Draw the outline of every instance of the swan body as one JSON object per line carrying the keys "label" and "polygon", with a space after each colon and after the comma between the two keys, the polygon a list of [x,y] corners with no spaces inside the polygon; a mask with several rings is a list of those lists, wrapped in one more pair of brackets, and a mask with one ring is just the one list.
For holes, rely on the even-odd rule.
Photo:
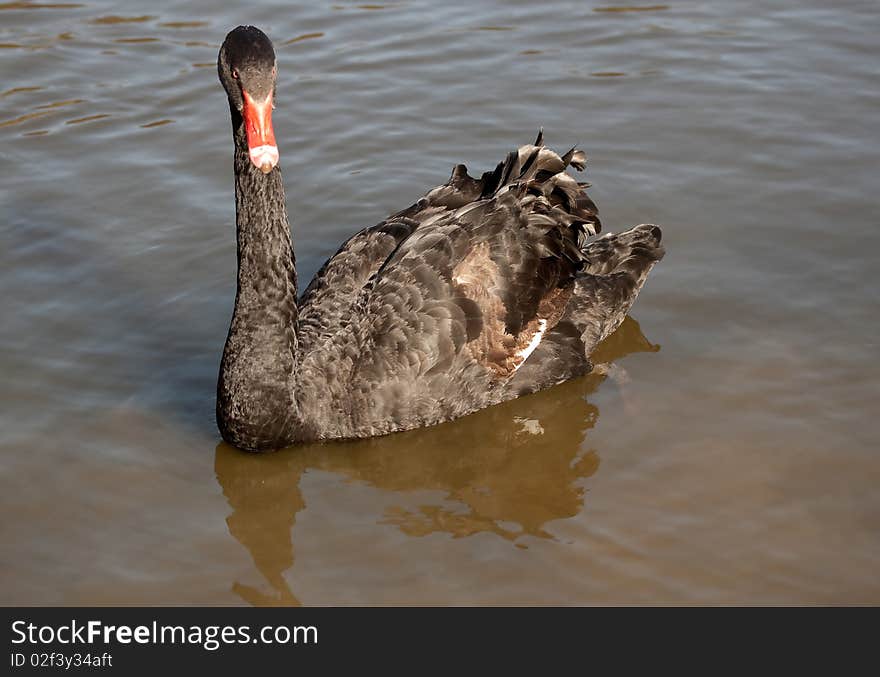
{"label": "swan body", "polygon": [[403,210],[349,238],[321,268],[298,300],[296,269],[271,117],[275,86],[275,56],[270,40],[255,27],[238,27],[227,36],[218,58],[218,72],[229,97],[233,128],[238,250],[238,282],[234,311],[222,359],[217,394],[217,421],[224,440],[240,448],[258,452],[304,441],[367,437],[441,423],[590,372],[591,351],[623,321],[653,265],[663,257],[660,228],[649,224],[595,238],[601,228],[596,207],[566,168],[584,169],[585,155],[575,148],[561,156],[544,146],[542,136],[510,153],[494,170],[474,179],[458,164],[448,181]]}

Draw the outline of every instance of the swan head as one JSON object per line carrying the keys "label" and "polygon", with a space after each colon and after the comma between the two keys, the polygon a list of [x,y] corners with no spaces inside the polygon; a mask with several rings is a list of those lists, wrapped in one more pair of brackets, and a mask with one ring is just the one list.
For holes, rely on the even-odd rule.
{"label": "swan head", "polygon": [[218,76],[227,93],[231,107],[240,114],[245,130],[251,162],[264,173],[270,173],[278,163],[279,155],[272,125],[277,68],[274,48],[269,38],[258,28],[251,26],[238,26],[227,35],[218,55]]}

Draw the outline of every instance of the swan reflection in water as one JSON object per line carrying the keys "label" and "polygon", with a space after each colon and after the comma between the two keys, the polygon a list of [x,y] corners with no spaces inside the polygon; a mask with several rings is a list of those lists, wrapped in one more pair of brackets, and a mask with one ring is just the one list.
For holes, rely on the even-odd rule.
{"label": "swan reflection in water", "polygon": [[271,594],[237,582],[232,591],[252,605],[299,605],[284,575],[294,562],[292,534],[297,514],[306,506],[299,483],[306,470],[324,470],[392,492],[439,490],[446,495],[442,502],[412,510],[400,507],[387,510],[379,522],[396,526],[405,534],[416,537],[443,531],[457,538],[488,531],[513,542],[523,535],[550,538],[544,526],[553,520],[575,516],[582,507],[584,490],[578,481],[594,474],[600,462],[597,453],[584,445],[586,433],[598,421],[599,409],[585,399],[617,368],[611,364],[630,353],[659,351],[659,347],[646,340],[637,322],[628,316],[620,328],[598,347],[593,356],[594,373],[535,394],[494,406],[449,423],[377,438],[349,442],[305,445],[266,455],[246,454],[222,442],[216,449],[215,472],[232,511],[227,520],[229,531],[250,553],[255,564],[272,588]]}

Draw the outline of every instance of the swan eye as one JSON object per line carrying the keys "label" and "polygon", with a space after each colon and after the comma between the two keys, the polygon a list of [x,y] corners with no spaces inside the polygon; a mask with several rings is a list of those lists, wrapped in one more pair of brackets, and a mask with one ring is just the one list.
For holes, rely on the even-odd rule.
{"label": "swan eye", "polygon": [[231,72],[233,79],[239,79],[239,73],[238,69],[234,68],[233,68]]}

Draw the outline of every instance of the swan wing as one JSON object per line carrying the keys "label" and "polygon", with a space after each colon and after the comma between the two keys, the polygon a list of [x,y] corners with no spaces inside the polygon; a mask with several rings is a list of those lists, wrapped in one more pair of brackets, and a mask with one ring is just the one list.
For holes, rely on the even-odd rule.
{"label": "swan wing", "polygon": [[[596,207],[566,170],[569,165],[584,168],[584,153],[573,149],[562,156],[544,147],[540,139],[511,153],[498,166],[478,179],[470,177],[463,165],[456,166],[448,183],[434,189],[413,206],[347,242],[318,277],[327,281],[336,269],[351,280],[366,280],[358,291],[356,282],[345,283],[342,295],[325,292],[326,282],[314,283],[306,293],[306,320],[322,306],[344,299],[349,308],[333,308],[332,319],[314,333],[310,350],[302,365],[303,388],[343,387],[353,412],[381,410],[373,398],[406,399],[407,387],[412,396],[453,401],[455,409],[487,406],[560,321],[575,290],[577,275],[586,263],[583,250],[586,240],[600,230]],[[360,269],[344,262],[381,231],[385,260],[377,265],[378,255]],[[389,422],[400,418],[399,414],[387,414]],[[470,394],[460,398],[461,388]],[[358,403],[359,396],[371,401]]]}
{"label": "swan wing", "polygon": [[413,221],[395,215],[376,225],[362,230],[347,240],[334,255],[324,263],[303,293],[299,302],[298,335],[300,351],[305,355],[316,345],[337,333],[341,322],[350,312],[352,304],[357,298],[368,279],[373,276],[402,240],[409,236],[417,223]]}
{"label": "swan wing", "polygon": [[373,226],[364,229],[349,238],[320,268],[300,298],[298,326],[299,350],[306,353],[337,333],[341,324],[350,314],[352,305],[357,301],[366,283],[374,276],[401,244],[426,222],[431,220],[440,213],[448,212],[479,200],[484,190],[485,182],[469,177],[463,165],[458,165],[447,183],[432,190],[417,202]]}

